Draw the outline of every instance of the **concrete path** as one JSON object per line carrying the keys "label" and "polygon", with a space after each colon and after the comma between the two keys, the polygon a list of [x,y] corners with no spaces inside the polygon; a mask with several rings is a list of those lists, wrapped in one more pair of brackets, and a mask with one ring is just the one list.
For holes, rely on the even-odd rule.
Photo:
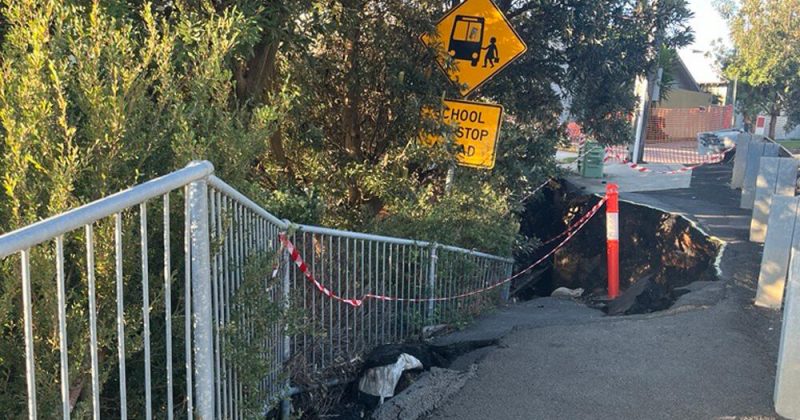
{"label": "concrete path", "polygon": [[[604,193],[606,183],[612,182],[617,184],[621,191],[633,192],[637,191],[642,192],[650,191],[669,190],[679,188],[689,188],[692,177],[692,171],[668,176],[656,173],[642,173],[634,170],[624,164],[612,162],[607,162],[604,168],[604,177],[595,179],[589,178],[583,178],[577,175],[567,177],[570,182],[587,193]],[[662,164],[654,163],[643,165],[656,172],[664,172],[680,169],[684,165],[674,164]],[[559,165],[565,168],[577,172],[577,162],[569,165]]]}
{"label": "concrete path", "polygon": [[752,307],[761,253],[760,246],[746,241],[749,214],[738,209],[738,192],[728,189],[731,165],[721,164],[694,170],[691,187],[655,192],[622,193],[622,198],[686,215],[705,231],[727,242],[720,264],[722,279],[686,296],[680,306],[659,314],[623,317],[609,317],[575,302],[543,298],[504,308],[480,319],[472,327],[438,340],[448,342],[478,338],[502,337],[501,346],[464,355],[452,367],[464,369],[474,363],[478,364],[477,374],[461,391],[430,416],[435,419],[679,419],[777,418],[771,406],[781,313]]}

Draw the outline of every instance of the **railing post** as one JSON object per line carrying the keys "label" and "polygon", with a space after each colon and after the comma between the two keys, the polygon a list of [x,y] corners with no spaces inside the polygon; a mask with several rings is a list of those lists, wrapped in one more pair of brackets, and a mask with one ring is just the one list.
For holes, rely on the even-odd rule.
{"label": "railing post", "polygon": [[212,296],[210,272],[210,250],[208,188],[205,179],[192,182],[189,186],[187,199],[189,204],[187,217],[190,224],[190,245],[191,267],[187,267],[191,273],[192,286],[194,378],[195,408],[194,414],[196,419],[210,420],[214,418],[215,409],[213,335]]}
{"label": "railing post", "polygon": [[608,294],[610,299],[615,299],[619,294],[619,216],[618,193],[618,188],[616,184],[608,183],[606,190],[606,220],[607,242],[607,256]]}
{"label": "railing post", "polygon": [[[285,269],[283,275],[283,293],[284,307],[288,310],[290,303],[290,275],[292,267],[289,251],[285,249],[282,258]],[[291,340],[288,334],[288,326],[284,325],[283,350],[282,348],[284,366],[291,356]],[[283,420],[287,420],[291,418],[291,396],[287,395],[281,402],[281,414],[280,418]],[[291,385],[288,374],[285,385],[287,392]]]}
{"label": "railing post", "polygon": [[427,322],[430,323],[434,316],[435,310],[435,301],[433,299],[436,293],[436,276],[437,262],[438,258],[437,253],[438,244],[433,244],[431,247],[430,255],[428,279],[429,297],[432,299],[428,301],[427,312]]}
{"label": "railing post", "polygon": [[[507,281],[504,286],[502,286],[501,296],[501,300],[507,303],[510,298],[510,292],[511,282]],[[505,262],[505,268],[504,277],[500,280],[507,280],[512,276],[513,272],[514,262]]]}

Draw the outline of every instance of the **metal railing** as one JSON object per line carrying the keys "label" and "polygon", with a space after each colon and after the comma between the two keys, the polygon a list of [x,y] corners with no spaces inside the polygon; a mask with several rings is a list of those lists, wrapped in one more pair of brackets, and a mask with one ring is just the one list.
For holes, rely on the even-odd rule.
{"label": "metal railing", "polygon": [[[126,418],[130,409],[140,418],[171,418],[183,412],[189,417],[239,419],[263,412],[287,395],[291,373],[313,375],[351,362],[354,357],[382,344],[402,341],[418,335],[426,324],[457,322],[507,296],[507,287],[454,299],[450,298],[491,286],[510,276],[513,260],[464,249],[418,241],[293,224],[274,216],[213,175],[213,166],[207,162],[194,162],[183,169],[43,221],[0,236],[0,262],[20,270],[0,270],[0,275],[18,276],[21,286],[26,391],[28,418],[70,417],[81,403],[87,415]],[[367,299],[357,308],[320,294],[290,260],[278,236],[283,233],[293,243],[315,279],[342,296],[358,298],[368,295],[386,295],[393,300]],[[55,309],[57,327],[50,337],[36,316]],[[52,385],[37,380],[37,373],[58,383],[58,396],[45,395]],[[45,307],[54,285],[57,298],[54,308]],[[82,393],[84,377],[90,377],[91,390]],[[114,339],[97,333],[102,329],[116,332]],[[107,308],[116,311],[113,319],[104,315]],[[182,209],[170,202],[182,197]],[[183,329],[172,324],[183,321]],[[157,210],[158,218],[147,217]]]}

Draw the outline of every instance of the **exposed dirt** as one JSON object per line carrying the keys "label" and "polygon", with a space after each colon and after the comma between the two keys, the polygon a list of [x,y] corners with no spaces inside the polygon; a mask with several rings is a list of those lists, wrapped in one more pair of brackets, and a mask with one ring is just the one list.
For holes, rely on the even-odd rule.
{"label": "exposed dirt", "polygon": [[434,345],[423,342],[399,344],[391,344],[378,347],[365,357],[364,361],[358,369],[359,373],[357,378],[344,384],[332,386],[309,386],[307,391],[293,396],[292,403],[297,417],[304,419],[328,418],[346,420],[369,418],[379,405],[379,398],[362,393],[358,388],[358,379],[368,368],[394,363],[401,353],[411,354],[423,363],[423,368],[405,371],[395,389],[395,396],[410,387],[419,379],[426,378],[421,375],[433,368],[446,368],[461,355],[486,347],[498,345],[498,339],[478,340],[464,341],[446,345]]}
{"label": "exposed dirt", "polygon": [[[696,281],[713,281],[717,279],[714,264],[718,251],[718,244],[703,234],[684,218],[644,206],[620,202],[620,286],[623,291],[641,279],[649,277],[653,286],[648,286],[648,299],[652,304],[637,305],[636,313],[665,309],[680,295],[673,290]],[[585,288],[584,296],[602,296],[606,294],[607,283],[605,214],[603,209],[574,237],[548,261],[547,266],[530,276],[519,279],[516,283],[516,297],[528,299],[538,296],[547,296],[558,287]],[[561,185],[545,191],[542,198],[528,204],[522,220],[520,234],[545,240],[559,234],[574,220],[587,212],[600,198],[568,191]],[[516,255],[519,268],[526,266],[557,244],[549,244],[526,255]]]}

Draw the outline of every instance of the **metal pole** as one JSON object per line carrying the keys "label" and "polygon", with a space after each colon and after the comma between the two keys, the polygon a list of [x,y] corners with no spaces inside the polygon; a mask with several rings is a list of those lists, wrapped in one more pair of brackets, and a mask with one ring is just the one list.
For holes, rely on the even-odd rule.
{"label": "metal pole", "polygon": [[449,193],[451,191],[454,180],[455,174],[455,166],[453,165],[448,168],[448,170],[446,175],[445,188],[445,193]]}
{"label": "metal pole", "polygon": [[[288,310],[290,303],[290,274],[292,269],[290,255],[288,250],[284,250],[283,255],[284,272],[283,281],[283,291],[284,308]],[[288,361],[291,354],[291,340],[288,334],[288,326],[284,325],[283,348],[283,360],[284,364]],[[291,396],[287,394],[281,402],[281,419],[286,420],[291,419]],[[287,376],[285,387],[288,391],[291,385]]]}
{"label": "metal pole", "polygon": [[[511,281],[509,281],[502,287],[501,298],[503,302],[508,302],[510,298],[510,293]],[[502,263],[505,267],[503,280],[510,278],[513,274],[513,270],[514,264],[509,262]]]}
{"label": "metal pole", "polygon": [[210,420],[214,418],[215,395],[214,390],[214,372],[212,296],[210,273],[210,255],[208,189],[205,179],[190,183],[188,198],[189,204],[190,234],[193,324],[193,337],[195,405],[195,419]]}
{"label": "metal pole", "polygon": [[[437,251],[438,245],[434,244],[431,248],[430,254],[430,258],[428,278],[428,282],[429,294],[430,298],[435,298],[436,289],[436,272],[438,256],[437,255]],[[435,303],[433,300],[429,300],[427,308],[427,322],[431,322],[433,318],[435,309]]]}
{"label": "metal pole", "polygon": [[34,342],[32,328],[32,311],[30,259],[30,249],[21,251],[21,265],[24,320],[25,349],[26,361],[26,374],[28,417],[31,420],[38,418],[37,410],[38,408],[36,394],[36,374],[35,363]]}
{"label": "metal pole", "polygon": [[[658,77],[660,68],[657,65],[647,76],[647,83],[642,100],[640,118],[639,124],[637,128],[637,136],[635,140],[635,145],[632,158],[633,162],[637,164],[642,163],[644,156],[644,150],[647,132],[647,127],[649,118],[651,111],[651,103],[654,99],[655,90],[659,82]],[[655,55],[654,59],[657,63],[660,55],[664,28],[661,22],[657,21],[657,25],[653,41],[654,41]],[[657,13],[659,6],[659,0],[653,0],[652,5],[653,11]]]}
{"label": "metal pole", "polygon": [[616,184],[608,183],[606,191],[606,220],[607,242],[607,259],[608,281],[608,294],[611,299],[618,297],[619,293],[619,223],[618,188]]}
{"label": "metal pole", "polygon": [[734,84],[732,96],[732,115],[731,128],[735,128],[736,126],[736,107],[737,103],[738,83],[738,77],[736,77],[734,81]]}

